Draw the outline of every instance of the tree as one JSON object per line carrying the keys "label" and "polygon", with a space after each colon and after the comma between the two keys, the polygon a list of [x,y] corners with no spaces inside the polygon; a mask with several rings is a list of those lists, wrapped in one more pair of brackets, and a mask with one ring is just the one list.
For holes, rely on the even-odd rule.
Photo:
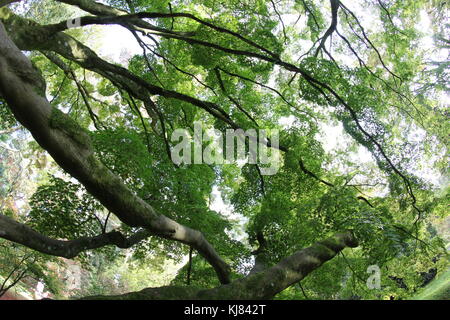
{"label": "tree", "polygon": [[[98,296],[89,298],[154,299],[272,299],[278,294],[295,297],[292,287],[330,259],[338,261],[317,270],[321,277],[312,278],[304,295],[320,292],[327,280],[338,284],[319,296],[346,297],[352,281],[360,281],[367,265],[378,264],[391,279],[400,273],[414,283],[413,274],[432,265],[432,258],[439,255],[442,267],[447,265],[443,240],[427,231],[427,223],[436,216],[445,217],[446,189],[443,193],[417,169],[425,166],[444,176],[448,167],[445,156],[448,122],[441,103],[445,65],[431,89],[417,89],[417,84],[430,79],[428,73],[422,73],[426,52],[415,45],[424,37],[417,31],[416,18],[427,10],[427,1],[367,1],[354,9],[337,0],[324,3],[316,1],[190,1],[169,5],[164,1],[110,1],[106,5],[89,0],[62,0],[37,3],[30,0],[27,14],[20,1],[14,12],[5,6],[0,9],[0,95],[15,118],[66,173],[64,177],[52,177],[34,193],[25,222],[0,214],[0,237],[45,254],[71,258],[109,246],[155,250],[178,256],[191,252],[186,271],[189,285],[181,285],[178,277],[172,285],[115,296]],[[192,136],[198,121],[223,133],[228,129],[282,129],[278,145],[274,135],[258,140],[274,153],[281,153],[281,166],[275,175],[264,175],[265,164],[173,163],[172,155],[176,142],[168,138],[178,129],[187,129]],[[117,25],[129,31],[143,51],[130,59],[127,66],[109,62],[88,46],[85,30],[94,25]],[[329,152],[319,137],[327,123],[342,127],[345,144],[340,150]],[[209,209],[208,200],[215,186],[241,217],[237,220]],[[373,161],[365,162],[351,156],[358,150],[370,151]],[[205,275],[190,286],[191,274],[202,271]],[[370,29],[361,16],[378,19]],[[246,232],[249,244],[232,233]],[[347,258],[342,252],[346,247],[355,248]],[[283,126],[285,119],[294,119],[290,126]],[[363,288],[367,298],[377,295]],[[436,14],[436,26],[445,18]],[[214,269],[216,278],[211,277],[210,268]],[[254,267],[248,268],[253,255]],[[256,137],[250,136],[246,147]],[[296,22],[291,15],[300,15]]]}

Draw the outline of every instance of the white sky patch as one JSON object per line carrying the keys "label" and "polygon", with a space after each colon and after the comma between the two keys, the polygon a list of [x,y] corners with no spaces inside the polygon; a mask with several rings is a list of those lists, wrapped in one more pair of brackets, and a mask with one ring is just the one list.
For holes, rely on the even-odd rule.
{"label": "white sky patch", "polygon": [[209,208],[214,211],[220,213],[225,216],[228,220],[238,222],[239,226],[238,230],[232,229],[234,230],[227,230],[227,234],[233,239],[245,243],[246,241],[246,235],[244,231],[245,226],[249,219],[239,214],[235,213],[231,205],[224,202],[220,191],[218,186],[213,186],[213,189],[211,193],[211,200]]}
{"label": "white sky patch", "polygon": [[99,40],[100,40],[99,49],[99,54],[107,58],[116,63],[124,63],[128,61],[131,57],[137,54],[142,54],[142,49],[137,42],[136,38],[132,34],[131,32],[124,28],[120,26],[116,25],[108,25],[104,26],[97,26],[100,33]]}
{"label": "white sky patch", "polygon": [[211,198],[212,200],[210,205],[210,209],[218,212],[225,215],[229,215],[233,214],[231,207],[224,202],[220,192],[217,186],[214,186],[212,191],[211,194]]}
{"label": "white sky patch", "polygon": [[[341,123],[336,124],[338,125],[333,125],[329,123],[321,123],[322,134],[318,135],[318,140],[322,142],[322,145],[326,153],[332,153],[333,151],[345,149],[352,141],[350,137],[346,136],[344,129]],[[363,146],[359,146],[357,152],[353,152],[349,154],[351,160],[354,161],[364,162],[364,163],[373,161],[373,158],[370,152]],[[282,126],[286,129],[290,128],[295,126],[296,116],[291,115],[287,117],[282,117],[278,120],[278,124]]]}
{"label": "white sky patch", "polygon": [[296,117],[292,115],[291,115],[287,117],[280,117],[278,121],[278,124],[282,126],[286,129],[287,129],[293,126],[294,122],[296,121]]}
{"label": "white sky patch", "polygon": [[[331,153],[336,150],[343,149],[352,142],[352,139],[345,134],[344,129],[341,123],[336,124],[338,125],[325,124],[321,124],[322,134],[318,138],[322,143],[323,148],[327,153]],[[359,145],[357,151],[358,152],[352,152],[348,154],[351,161],[357,161],[363,163],[372,162],[373,160],[372,154],[363,146]]]}
{"label": "white sky patch", "polygon": [[429,16],[424,9],[420,13],[420,18],[416,26],[417,30],[419,30],[423,35],[420,40],[420,44],[421,48],[428,51],[432,51],[433,58],[434,56],[438,57],[439,55],[439,50],[435,50],[434,42],[433,37],[433,31],[431,25],[431,21]]}

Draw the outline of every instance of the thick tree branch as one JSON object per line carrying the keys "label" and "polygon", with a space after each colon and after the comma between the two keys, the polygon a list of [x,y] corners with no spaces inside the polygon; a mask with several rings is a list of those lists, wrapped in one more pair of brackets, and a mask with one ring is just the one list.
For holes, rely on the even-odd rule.
{"label": "thick tree branch", "polygon": [[108,232],[94,237],[84,237],[73,240],[61,240],[53,239],[39,233],[31,228],[4,215],[0,214],[0,237],[23,245],[27,247],[46,254],[63,257],[70,259],[85,251],[100,248],[109,245],[114,245],[120,248],[128,248],[149,237],[152,234],[146,230],[138,231],[127,239],[124,235],[117,231]]}
{"label": "thick tree branch", "polygon": [[45,82],[29,61],[9,38],[2,24],[0,22],[0,93],[8,104],[17,120],[29,130],[35,139],[54,159],[63,169],[83,184],[89,192],[124,223],[134,227],[144,227],[155,235],[193,246],[215,269],[221,282],[229,283],[229,267],[220,257],[200,232],[184,226],[156,212],[150,205],[140,198],[124,185],[120,178],[104,166],[96,157],[88,134],[72,119],[57,109],[52,107],[45,97]]}
{"label": "thick tree branch", "polygon": [[93,296],[82,299],[93,300],[97,299],[102,300],[112,299],[127,300],[133,299],[140,300],[173,299],[205,299],[212,300],[216,299],[227,300],[229,299],[236,300],[272,299],[278,293],[284,290],[290,286],[300,281],[313,271],[334,257],[344,249],[348,247],[357,247],[358,243],[353,234],[350,231],[339,233],[327,239],[315,243],[309,247],[298,251],[272,267],[259,272],[250,274],[246,277],[235,281],[226,285],[211,289],[200,289],[192,287],[178,287],[172,286],[156,288],[148,288],[138,292],[134,292],[116,296]]}

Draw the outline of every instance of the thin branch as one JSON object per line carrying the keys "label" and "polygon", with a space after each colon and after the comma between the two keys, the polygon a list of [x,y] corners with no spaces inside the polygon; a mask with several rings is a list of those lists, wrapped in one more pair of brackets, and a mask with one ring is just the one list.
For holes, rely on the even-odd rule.
{"label": "thin branch", "polygon": [[19,127],[12,127],[12,128],[1,130],[0,131],[0,135],[3,134],[10,134],[19,130],[21,128]]}
{"label": "thin branch", "polygon": [[312,177],[318,181],[330,187],[334,187],[334,184],[331,183],[324,180],[320,178],[315,174],[307,169],[304,164],[304,163],[300,157],[299,161],[300,169],[306,174]]}
{"label": "thin branch", "polygon": [[[203,86],[207,88],[212,91],[216,96],[217,94],[212,87],[206,84],[202,81],[195,75],[189,72],[185,71],[180,68],[170,60],[161,54],[160,54],[156,51],[150,48],[146,43],[139,39],[138,41],[139,41],[149,50],[155,55],[161,58],[165,62],[169,64],[173,67],[178,71],[193,78],[194,79]],[[145,36],[149,37],[148,35]]]}
{"label": "thin branch", "polygon": [[379,60],[385,69],[386,70],[395,78],[400,79],[398,80],[402,81],[402,78],[397,75],[390,70],[386,65],[379,51],[378,50],[368,37],[364,29],[356,15],[344,5],[341,2],[341,7],[351,14],[354,19],[359,27],[362,33],[364,38],[370,45],[376,53],[379,59]]}
{"label": "thin branch", "polygon": [[106,233],[108,222],[111,215],[111,213],[109,210],[108,213],[105,219],[102,231],[104,233]]}
{"label": "thin branch", "polygon": [[63,70],[65,74],[69,76],[76,84],[77,88],[81,95],[85,105],[88,111],[88,113],[96,129],[100,131],[99,123],[104,127],[101,123],[100,119],[94,112],[90,104],[89,99],[90,96],[87,90],[78,80],[76,76],[74,71],[55,55],[51,53],[42,51],[42,54],[48,59],[62,70]]}
{"label": "thin branch", "polygon": [[[170,30],[173,30],[174,26],[174,21],[175,23],[174,17],[172,17],[171,26]],[[172,6],[170,2],[168,3],[170,14],[173,14]]]}
{"label": "thin branch", "polygon": [[340,252],[340,255],[344,258],[344,262],[345,261],[352,272],[356,277],[359,280],[363,283],[366,283],[366,280],[365,280],[358,275],[354,270],[344,254],[342,253],[344,252]]}
{"label": "thin branch", "polygon": [[306,1],[305,0],[301,0],[304,8],[307,13],[312,17],[317,28],[318,31],[320,28],[320,27],[314,14],[310,9],[306,3]]}
{"label": "thin branch", "polygon": [[[165,120],[163,115],[152,100],[149,98],[145,101],[143,101],[145,106],[146,110],[150,110],[150,109],[154,111],[158,117],[161,125],[162,132],[162,136],[164,143],[168,159],[171,159],[171,152],[170,145],[167,139],[168,136],[165,124]],[[179,166],[172,161],[171,163],[176,167],[178,167]]]}
{"label": "thin branch", "polygon": [[277,9],[275,4],[273,0],[270,0],[271,3],[275,12],[278,17],[279,21],[281,22],[283,34],[284,36],[284,43],[286,44],[288,39],[286,33],[285,25],[281,16]]}
{"label": "thin branch", "polygon": [[403,31],[396,27],[395,23],[394,23],[390,13],[388,9],[386,7],[381,0],[377,0],[378,3],[385,13],[388,18],[390,22],[394,28],[396,30],[400,33],[405,36],[407,36]]}
{"label": "thin branch", "polygon": [[298,283],[298,284],[302,292],[302,293],[306,299],[310,299],[309,298],[306,294],[306,292],[304,290],[302,284],[301,286],[301,282]]}
{"label": "thin branch", "polygon": [[131,108],[138,116],[141,122],[142,127],[143,127],[146,140],[146,143],[149,154],[151,152],[150,145],[149,135],[148,130],[141,112],[140,112],[139,108],[134,100],[132,96],[130,96],[130,98],[131,104],[129,104]]}
{"label": "thin branch", "polygon": [[220,72],[220,68],[216,67],[214,70],[217,78],[219,82],[220,87],[223,92],[234,105],[242,112],[254,123],[256,127],[259,127],[258,123],[256,121],[240,104],[236,99],[229,95],[228,95],[221,76]]}
{"label": "thin branch", "polygon": [[189,258],[187,274],[187,279],[186,284],[189,286],[191,282],[191,278],[192,262],[192,257],[193,249],[194,248],[190,247],[189,254]]}
{"label": "thin branch", "polygon": [[140,38],[138,34],[134,30],[130,30],[130,31],[136,39],[140,47],[142,48],[143,52],[143,56],[146,63],[147,67],[150,71],[161,86],[162,87],[164,88],[165,86],[164,85],[159,78],[151,64],[148,58],[146,49],[149,48]]}
{"label": "thin branch", "polygon": [[266,193],[265,188],[265,184],[264,177],[261,172],[260,168],[257,164],[255,165],[259,176],[261,187],[261,192],[264,197]]}
{"label": "thin branch", "polygon": [[135,13],[135,7],[133,3],[132,4],[133,0],[126,0],[126,2],[129,8],[131,13]]}
{"label": "thin branch", "polygon": [[296,106],[287,100],[282,93],[278,91],[278,90],[259,82],[238,74],[228,71],[220,67],[215,68],[231,76],[239,78],[243,80],[248,81],[262,87],[267,89],[270,90],[275,93],[290,107],[301,113],[303,113],[313,118],[314,118],[314,116],[303,110],[301,110]]}
{"label": "thin branch", "polygon": [[[387,81],[383,79],[372,71],[367,65],[359,56],[356,51],[352,46],[349,40],[344,36],[337,30],[336,31],[336,32],[342,40],[346,43],[348,47],[354,55],[358,60],[359,64],[363,67],[374,77],[383,83],[386,87],[387,88],[395,93],[403,100],[403,99],[413,106],[420,116],[423,116],[423,114],[416,106],[411,99],[396,89],[391,86]],[[399,108],[403,111],[411,118],[415,120],[416,120],[408,111],[403,109],[404,108]],[[420,119],[420,123],[423,125],[423,124]]]}

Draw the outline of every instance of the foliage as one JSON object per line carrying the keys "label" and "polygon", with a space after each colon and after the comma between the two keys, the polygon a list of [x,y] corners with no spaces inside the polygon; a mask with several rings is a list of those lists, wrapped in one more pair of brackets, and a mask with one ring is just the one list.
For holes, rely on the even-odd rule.
{"label": "foliage", "polygon": [[[277,299],[376,299],[413,297],[422,284],[420,273],[436,267],[441,274],[448,267],[447,244],[433,228],[445,223],[448,212],[448,112],[445,100],[448,94],[448,59],[430,52],[439,49],[448,55],[448,25],[441,10],[446,4],[440,1],[365,1],[340,7],[337,14],[339,27],[320,45],[330,23],[330,6],[321,1],[204,0],[176,1],[110,0],[105,2],[114,8],[132,12],[187,13],[195,16],[162,17],[144,20],[165,32],[135,33],[143,52],[131,52],[129,61],[114,62],[132,75],[128,78],[106,71],[99,65],[84,69],[77,59],[58,57],[72,72],[65,71],[38,50],[29,56],[47,81],[47,95],[53,107],[65,112],[89,133],[96,155],[107,168],[119,176],[128,188],[159,212],[181,224],[201,231],[223,259],[231,266],[233,280],[242,277],[250,268],[254,251],[258,246],[257,235],[262,234],[267,242],[268,261],[271,265],[320,239],[343,230],[353,230],[361,245],[337,257],[297,284],[279,294]],[[220,285],[210,265],[195,252],[190,266],[187,257],[190,247],[152,236],[123,254],[110,247],[82,254],[80,258],[86,268],[91,268],[91,279],[79,295],[117,293],[170,282],[151,280],[168,259],[182,265],[171,284],[184,286],[189,272],[192,286],[213,287]],[[129,235],[137,230],[118,221],[75,180],[55,169],[55,174],[38,181],[23,222],[49,237],[65,239],[94,236],[113,229]],[[169,139],[176,129],[187,129],[192,136],[194,121],[201,121],[205,127],[223,132],[231,127],[279,129],[282,151],[281,167],[275,176],[261,176],[259,166],[238,163],[223,165],[191,164],[174,165],[169,152],[176,144]],[[43,24],[55,23],[77,15],[79,11],[55,1],[45,1],[45,5],[31,1],[27,16]],[[365,282],[369,265],[378,265],[382,273],[381,290],[369,290]],[[98,32],[95,26],[64,31],[85,44]],[[16,126],[16,120],[0,99],[0,130]],[[227,208],[220,212],[211,208],[211,198],[214,188],[218,188]],[[423,15],[431,22],[427,32],[417,21]],[[427,48],[421,45],[430,38],[436,42]],[[101,266],[91,267],[94,259],[101,260]],[[151,95],[145,88],[158,88]],[[0,165],[0,180],[5,169]],[[291,17],[301,15],[297,23]],[[42,176],[45,168],[36,168]],[[31,151],[28,158],[38,158]]]}

